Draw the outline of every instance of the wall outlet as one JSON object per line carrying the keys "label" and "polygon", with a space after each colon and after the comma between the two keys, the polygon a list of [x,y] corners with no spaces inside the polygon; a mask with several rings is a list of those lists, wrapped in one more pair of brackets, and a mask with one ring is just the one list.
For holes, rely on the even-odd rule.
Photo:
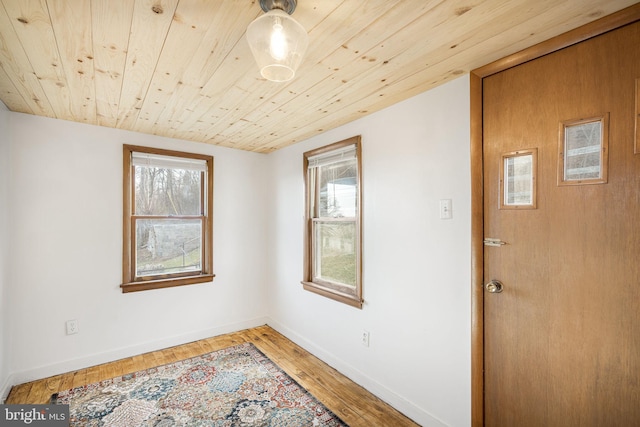
{"label": "wall outlet", "polygon": [[66,323],[66,334],[69,335],[75,334],[79,333],[79,330],[78,321],[74,319],[75,320],[68,320]]}
{"label": "wall outlet", "polygon": [[366,347],[369,347],[370,341],[370,334],[368,331],[364,330],[363,330],[361,334],[361,344]]}

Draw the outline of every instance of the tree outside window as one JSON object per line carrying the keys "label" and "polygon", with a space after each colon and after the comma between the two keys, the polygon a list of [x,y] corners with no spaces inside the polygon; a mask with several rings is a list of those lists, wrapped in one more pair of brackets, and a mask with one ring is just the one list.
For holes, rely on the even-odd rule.
{"label": "tree outside window", "polygon": [[124,145],[124,193],[123,282],[121,286],[124,292],[204,282],[213,280],[212,267],[212,176],[213,158],[210,156]]}

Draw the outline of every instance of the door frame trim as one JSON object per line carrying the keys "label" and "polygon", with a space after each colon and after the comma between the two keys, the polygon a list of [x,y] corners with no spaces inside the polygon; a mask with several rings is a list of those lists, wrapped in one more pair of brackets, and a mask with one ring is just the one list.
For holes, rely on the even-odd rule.
{"label": "door frame trim", "polygon": [[483,190],[484,186],[483,161],[483,120],[482,96],[483,79],[497,73],[518,65],[640,20],[640,2],[624,9],[521,51],[470,71],[470,147],[471,169],[471,266],[472,270],[471,278],[471,423],[473,427],[484,427],[484,263],[484,203]]}

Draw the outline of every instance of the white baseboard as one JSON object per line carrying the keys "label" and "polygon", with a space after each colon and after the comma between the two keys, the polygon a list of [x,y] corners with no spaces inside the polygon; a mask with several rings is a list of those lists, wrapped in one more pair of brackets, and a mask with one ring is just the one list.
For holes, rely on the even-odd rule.
{"label": "white baseboard", "polygon": [[11,379],[11,375],[4,380],[0,387],[0,404],[4,404],[5,401],[8,396],[9,393],[12,386]]}
{"label": "white baseboard", "polygon": [[331,353],[323,349],[294,331],[267,317],[263,317],[202,330],[127,347],[79,358],[11,374],[5,380],[0,389],[0,402],[4,403],[13,385],[19,384],[101,364],[137,355],[228,333],[234,332],[267,324],[282,334],[375,395],[418,423],[426,427],[448,427],[443,422],[391,390],[385,387],[356,368],[346,363]]}
{"label": "white baseboard", "polygon": [[448,427],[445,423],[396,393],[382,385],[359,370],[343,361],[292,330],[271,319],[268,321],[268,325],[332,367],[379,398],[419,424],[426,427]]}
{"label": "white baseboard", "polygon": [[269,319],[265,317],[261,317],[240,322],[192,332],[181,335],[169,337],[159,340],[129,346],[110,351],[65,361],[20,372],[10,374],[0,389],[1,402],[5,401],[13,385],[19,384],[98,365],[153,351],[159,350],[191,342],[224,334],[234,332],[267,324]]}

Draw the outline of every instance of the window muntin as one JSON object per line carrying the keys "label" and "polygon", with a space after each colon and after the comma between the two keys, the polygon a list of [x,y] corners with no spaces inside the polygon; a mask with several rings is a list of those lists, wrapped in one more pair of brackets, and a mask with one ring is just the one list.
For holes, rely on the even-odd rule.
{"label": "window muntin", "polygon": [[124,292],[212,281],[213,276],[211,272],[212,256],[212,222],[210,216],[212,209],[212,174],[213,158],[210,156],[124,145],[124,183],[123,282],[121,286]]}
{"label": "window muntin", "polygon": [[357,307],[362,307],[361,266],[361,240],[360,137],[355,137],[304,154],[306,177],[307,204],[306,211],[307,224],[306,245],[306,263],[304,285],[306,289]]}

